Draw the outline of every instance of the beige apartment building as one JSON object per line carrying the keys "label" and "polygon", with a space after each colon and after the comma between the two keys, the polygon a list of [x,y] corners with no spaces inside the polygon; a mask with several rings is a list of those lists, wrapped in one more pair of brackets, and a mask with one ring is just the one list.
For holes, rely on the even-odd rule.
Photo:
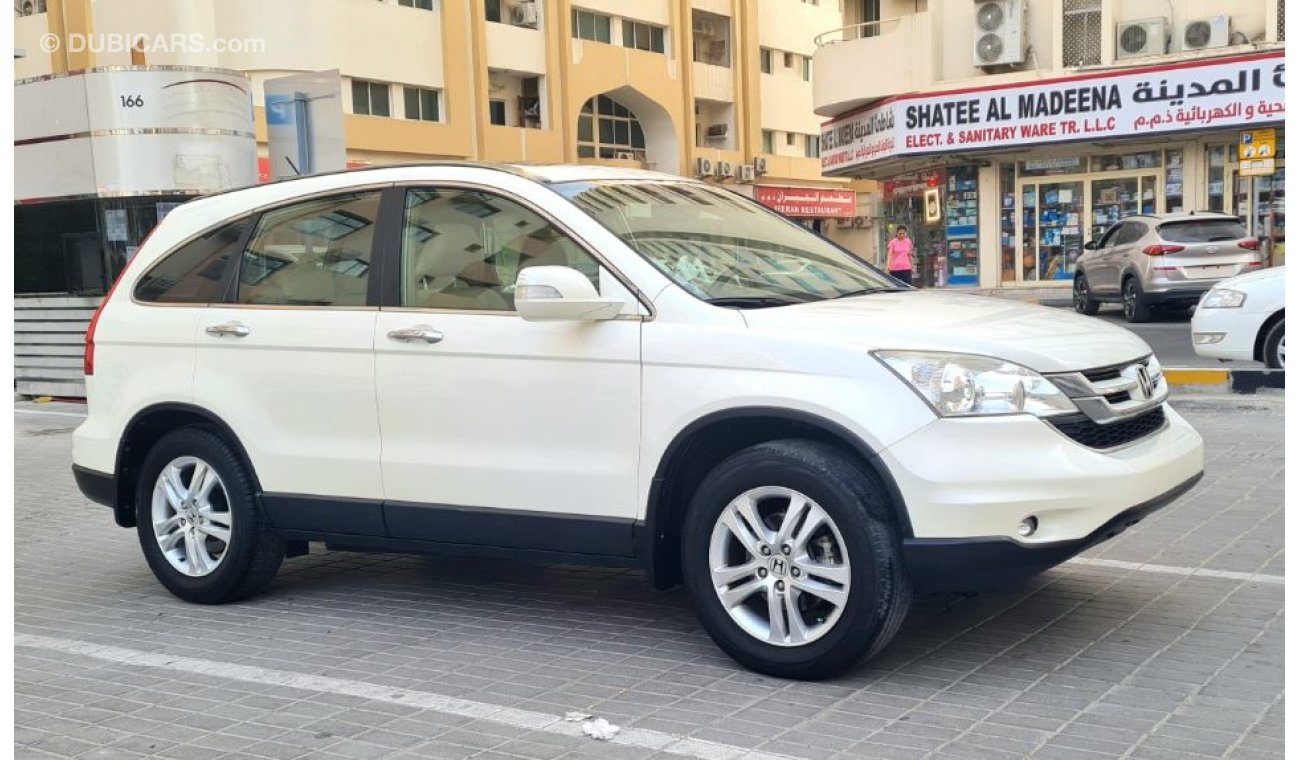
{"label": "beige apartment building", "polygon": [[[18,80],[102,67],[195,66],[238,71],[251,79],[256,137],[266,177],[267,130],[263,83],[268,79],[309,71],[339,70],[348,163],[358,165],[438,159],[471,159],[506,162],[580,162],[644,167],[676,174],[705,177],[774,206],[869,256],[875,239],[863,217],[872,184],[823,177],[820,158],[821,117],[813,111],[812,62],[814,36],[844,23],[839,0],[278,0],[29,0],[17,10],[15,46],[27,54],[15,61]],[[53,54],[43,54],[40,37],[49,33],[65,40]],[[133,51],[113,42],[143,34],[147,49]],[[169,43],[175,33],[189,36],[179,44]],[[226,49],[207,49],[215,41]]]}
{"label": "beige apartment building", "polygon": [[831,120],[822,129],[821,158],[826,176],[869,178],[880,182],[879,222],[872,229],[884,238],[900,223],[909,226],[922,254],[920,280],[927,285],[980,288],[1069,286],[1083,245],[1102,236],[1111,223],[1128,214],[1207,210],[1238,214],[1276,265],[1285,260],[1284,0],[846,0],[844,26],[817,34],[814,58],[814,110]]}

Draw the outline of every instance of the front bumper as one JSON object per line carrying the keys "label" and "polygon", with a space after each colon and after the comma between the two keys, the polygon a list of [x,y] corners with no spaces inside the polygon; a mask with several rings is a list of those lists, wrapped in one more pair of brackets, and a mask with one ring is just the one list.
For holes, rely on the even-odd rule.
{"label": "front bumper", "polygon": [[[1152,503],[1194,481],[1203,472],[1203,444],[1199,434],[1166,403],[1163,408],[1167,422],[1157,432],[1114,450],[1096,450],[1075,442],[1048,423],[1030,415],[937,420],[880,453],[880,458],[896,481],[911,524],[909,566],[917,587],[934,587],[976,585],[953,568],[966,572],[959,557],[976,552],[993,576],[999,575],[996,561],[1032,574],[1088,547],[1088,542],[1128,511]],[[1033,536],[1022,538],[1017,533],[1020,523],[1031,515],[1039,524]],[[1006,548],[1047,552],[1016,559],[1016,552],[1003,556]],[[971,543],[1005,547],[988,553],[970,547]],[[945,552],[955,557],[951,561],[941,558]]]}
{"label": "front bumper", "polygon": [[[1240,308],[1197,309],[1191,323],[1194,351],[1199,356],[1224,360],[1255,360],[1255,344],[1260,328],[1268,315],[1247,312]],[[1196,335],[1205,333],[1222,334],[1222,339],[1214,344],[1196,343]]]}
{"label": "front bumper", "polygon": [[1192,488],[1204,474],[1199,473],[1180,485],[1144,503],[1125,510],[1083,538],[1046,544],[1030,545],[1005,537],[961,539],[908,539],[903,542],[904,561],[914,588],[920,591],[975,592],[1007,585],[1047,570],[1096,545],[1114,537],[1152,513],[1167,505]]}

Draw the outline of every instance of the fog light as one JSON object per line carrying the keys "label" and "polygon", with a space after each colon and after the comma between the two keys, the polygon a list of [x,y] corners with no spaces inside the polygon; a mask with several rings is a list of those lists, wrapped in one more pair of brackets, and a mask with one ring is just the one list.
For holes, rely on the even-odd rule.
{"label": "fog light", "polygon": [[1194,344],[1199,345],[1206,345],[1220,343],[1227,333],[1194,333],[1193,338]]}
{"label": "fog light", "polygon": [[1038,520],[1035,516],[1030,516],[1021,521],[1018,528],[1019,535],[1023,537],[1028,537],[1033,535],[1036,531],[1038,527]]}

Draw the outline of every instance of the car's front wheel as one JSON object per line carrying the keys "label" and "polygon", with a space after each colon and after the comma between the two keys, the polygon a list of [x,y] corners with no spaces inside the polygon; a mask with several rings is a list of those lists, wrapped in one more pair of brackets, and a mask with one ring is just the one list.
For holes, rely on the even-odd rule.
{"label": "car's front wheel", "polygon": [[872,472],[836,448],[815,441],[787,440],[757,444],[724,460],[703,481],[689,506],[683,533],[683,567],[686,586],[707,632],[726,653],[753,670],[778,677],[816,679],[835,675],[882,648],[893,637],[910,607],[911,589],[903,567],[900,542],[883,487]]}
{"label": "car's front wheel", "polygon": [[1272,369],[1285,369],[1285,320],[1280,320],[1271,326],[1265,338],[1263,346],[1263,358],[1266,366]]}
{"label": "car's front wheel", "polygon": [[1076,311],[1080,314],[1091,316],[1098,314],[1100,302],[1093,298],[1086,277],[1083,273],[1078,273],[1074,279],[1073,290],[1073,304]]}
{"label": "car's front wheel", "polygon": [[166,434],[151,448],[142,465],[136,495],[138,539],[150,568],[165,588],[186,601],[207,604],[235,601],[256,593],[270,583],[285,554],[284,546],[260,511],[249,471],[227,442],[207,429],[185,428]]}

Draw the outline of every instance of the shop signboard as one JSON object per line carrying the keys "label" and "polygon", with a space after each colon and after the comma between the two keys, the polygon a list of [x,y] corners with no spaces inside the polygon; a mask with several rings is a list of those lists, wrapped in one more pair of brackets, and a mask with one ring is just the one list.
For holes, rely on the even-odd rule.
{"label": "shop signboard", "polygon": [[1275,130],[1270,128],[1242,131],[1238,144],[1239,173],[1243,176],[1271,176],[1275,171],[1276,137]]}
{"label": "shop signboard", "polygon": [[854,218],[857,206],[856,192],[849,190],[797,187],[765,186],[755,186],[754,191],[754,198],[760,203],[788,216],[802,218]]}
{"label": "shop signboard", "polygon": [[854,170],[888,158],[997,149],[1033,145],[1163,135],[1186,131],[1231,128],[1284,122],[1285,112],[1283,51],[1097,73],[1072,77],[902,96],[826,123],[821,132],[822,170],[827,175],[853,174]]}

